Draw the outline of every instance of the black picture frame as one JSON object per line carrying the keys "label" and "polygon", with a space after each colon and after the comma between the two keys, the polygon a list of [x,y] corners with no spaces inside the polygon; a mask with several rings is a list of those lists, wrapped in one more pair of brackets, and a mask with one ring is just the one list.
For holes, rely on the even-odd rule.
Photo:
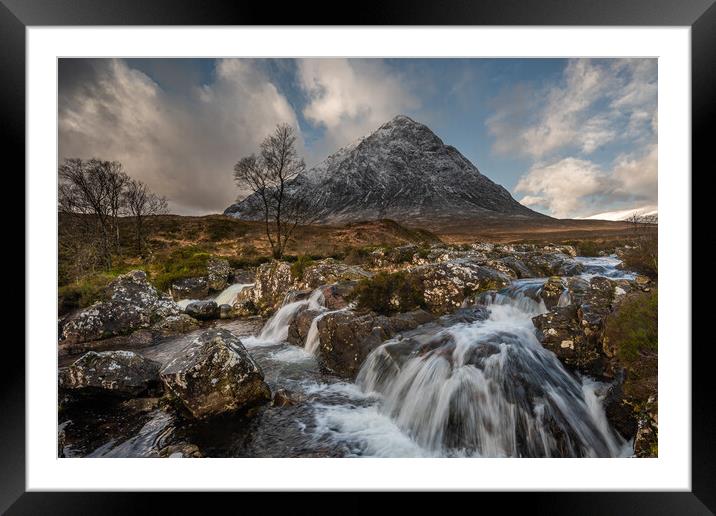
{"label": "black picture frame", "polygon": [[[352,14],[345,10],[330,20],[316,13],[340,13],[335,3],[321,2],[287,4],[278,10],[274,4],[183,0],[0,0],[0,67],[2,71],[0,128],[7,151],[18,168],[25,166],[25,31],[28,26],[67,25],[318,25],[528,25],[691,26],[692,114],[692,169],[704,168],[712,153],[707,127],[714,118],[716,71],[716,0],[499,0],[435,2],[422,4],[408,1],[364,1]],[[498,495],[501,510],[527,505],[532,512],[554,514],[713,514],[716,510],[715,446],[713,439],[716,422],[707,356],[712,345],[709,339],[692,344],[692,492],[629,492],[469,494],[480,497],[480,507]],[[185,494],[91,493],[25,493],[25,367],[25,350],[15,343],[6,346],[6,360],[15,364],[2,370],[0,401],[0,510],[13,514],[115,514],[133,512],[185,512],[189,509]],[[257,496],[221,494],[224,502],[229,496],[241,496],[243,507],[262,502]],[[362,494],[354,503],[337,507],[368,507],[373,503]],[[306,501],[305,508],[319,510],[313,502]],[[422,502],[422,496],[412,496],[413,501]]]}

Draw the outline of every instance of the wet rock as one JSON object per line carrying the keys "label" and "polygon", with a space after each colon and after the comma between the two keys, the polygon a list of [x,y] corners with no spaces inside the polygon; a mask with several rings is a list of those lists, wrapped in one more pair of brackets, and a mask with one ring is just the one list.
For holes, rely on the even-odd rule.
{"label": "wet rock", "polygon": [[212,329],[204,332],[195,339],[191,345],[165,365],[160,372],[161,379],[169,393],[180,401],[193,418],[201,419],[254,406],[270,400],[272,392],[263,380],[263,372],[244,347],[240,340],[230,332],[224,329]]}
{"label": "wet rock", "polygon": [[303,401],[304,397],[300,394],[286,389],[279,389],[274,393],[272,401],[272,406],[276,407],[280,407],[293,406]]}
{"label": "wet rock", "polygon": [[555,307],[550,312],[536,316],[532,320],[535,326],[539,330],[538,337],[543,346],[554,353],[561,362],[570,369],[594,376],[599,377],[603,374],[606,363],[606,359],[601,350],[600,344],[594,339],[587,336],[580,325],[577,316],[577,307],[573,305],[563,307]]}
{"label": "wet rock", "polygon": [[219,318],[219,308],[215,301],[197,301],[188,304],[185,310],[187,315],[199,320],[209,320]]}
{"label": "wet rock", "polygon": [[234,317],[234,311],[232,306],[228,304],[223,304],[218,306],[219,314],[219,318],[222,319],[229,319]]}
{"label": "wet rock", "polygon": [[409,270],[410,274],[418,278],[423,286],[423,295],[426,305],[431,312],[438,314],[449,312],[459,308],[466,297],[482,291],[502,288],[511,282],[509,276],[490,268],[478,265],[468,259],[460,259],[442,263],[415,267]]}
{"label": "wet rock", "polygon": [[125,397],[135,397],[153,391],[158,385],[160,380],[158,376],[160,364],[131,351],[114,351],[98,352],[90,351],[66,368],[60,370],[59,379],[59,389],[85,395],[98,395],[107,394]]}
{"label": "wet rock", "polygon": [[550,277],[540,290],[539,296],[544,302],[546,307],[549,309],[556,307],[565,289],[565,287],[560,277]]}
{"label": "wet rock", "polygon": [[135,414],[149,413],[157,409],[160,404],[160,398],[153,397],[151,398],[133,398],[122,402],[121,405],[122,409],[130,413]]}
{"label": "wet rock", "polygon": [[573,276],[583,272],[583,265],[570,257],[562,253],[548,253],[534,252],[522,255],[522,260],[528,269],[534,272],[536,276]]}
{"label": "wet rock", "polygon": [[309,330],[313,320],[323,312],[317,310],[313,310],[303,306],[297,313],[289,326],[287,339],[289,343],[300,347],[304,346]]}
{"label": "wet rock", "polygon": [[234,272],[229,263],[228,260],[221,258],[213,258],[207,261],[207,285],[209,290],[217,292],[225,289],[229,284],[229,280],[233,278]]}
{"label": "wet rock", "polygon": [[312,290],[322,285],[345,281],[357,281],[361,279],[370,278],[372,274],[357,266],[344,264],[332,259],[327,259],[307,267],[304,271],[300,283],[301,288]]}
{"label": "wet rock", "polygon": [[169,289],[174,300],[189,299],[201,299],[207,297],[209,294],[209,285],[206,277],[195,277],[191,278],[187,278],[174,281]]}
{"label": "wet rock", "polygon": [[198,321],[184,312],[183,314],[175,315],[170,316],[158,322],[152,327],[152,331],[159,336],[169,336],[183,334],[196,330],[200,327]]}
{"label": "wet rock", "polygon": [[309,298],[313,291],[310,289],[306,289],[302,290],[292,290],[287,293],[282,304],[284,305],[295,302],[304,300]]}
{"label": "wet rock", "polygon": [[60,340],[63,345],[99,340],[120,335],[125,335],[142,328],[147,328],[153,323],[163,318],[181,313],[181,309],[172,301],[159,295],[155,288],[147,281],[146,274],[142,271],[132,271],[115,279],[107,288],[108,300],[98,302],[85,309],[78,311],[66,320],[62,328]]}
{"label": "wet rock", "polygon": [[346,378],[354,378],[363,362],[370,352],[386,340],[401,332],[413,329],[420,325],[431,321],[434,317],[426,311],[418,310],[399,314],[389,317],[372,313],[362,314],[346,311],[330,313],[322,317],[317,324],[319,336],[319,346],[317,352],[317,357],[322,367],[333,373]]}

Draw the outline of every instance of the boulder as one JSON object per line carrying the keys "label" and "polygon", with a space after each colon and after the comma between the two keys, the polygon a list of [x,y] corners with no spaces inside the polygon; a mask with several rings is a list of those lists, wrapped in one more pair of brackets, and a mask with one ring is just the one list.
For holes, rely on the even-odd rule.
{"label": "boulder", "polygon": [[338,282],[349,281],[356,281],[367,278],[369,278],[373,275],[358,266],[345,264],[329,258],[307,267],[303,272],[300,282],[300,288],[312,290],[322,285],[331,284]]}
{"label": "boulder", "polygon": [[218,305],[213,301],[196,301],[188,304],[185,310],[187,314],[196,319],[201,320],[209,320],[218,318],[220,313]]}
{"label": "boulder", "polygon": [[243,303],[250,300],[255,306],[258,311],[271,311],[278,307],[283,301],[284,297],[289,290],[295,289],[294,280],[291,273],[291,267],[289,263],[280,261],[271,261],[273,262],[263,264],[257,269],[254,287],[250,289],[244,289],[238,296],[237,303]]}
{"label": "boulder", "polygon": [[522,260],[527,267],[539,276],[572,276],[577,275],[583,272],[583,265],[570,257],[562,253],[551,253],[531,252],[523,255]]}
{"label": "boulder", "polygon": [[207,297],[209,294],[209,285],[206,277],[193,277],[174,281],[169,289],[174,300],[189,299],[201,299]]}
{"label": "boulder", "polygon": [[319,343],[317,351],[317,358],[322,367],[333,373],[346,378],[354,379],[359,370],[361,365],[370,352],[386,340],[401,332],[413,329],[434,319],[430,313],[421,310],[403,313],[389,317],[373,313],[359,314],[349,311],[343,311],[325,314],[318,322]]}
{"label": "boulder", "polygon": [[217,292],[225,289],[229,284],[229,280],[233,279],[234,271],[227,260],[222,258],[213,258],[207,261],[207,280],[208,290]]}
{"label": "boulder", "polygon": [[153,333],[161,337],[183,334],[199,329],[200,326],[197,320],[187,314],[183,313],[178,315],[172,315],[158,322],[152,326]]}
{"label": "boulder", "polygon": [[311,324],[316,317],[322,313],[322,311],[309,309],[308,307],[302,307],[296,314],[294,318],[291,322],[288,330],[287,341],[292,344],[300,347],[304,346]]}
{"label": "boulder", "polygon": [[202,333],[180,354],[167,363],[160,371],[160,377],[170,395],[178,399],[193,418],[201,419],[230,412],[264,403],[271,399],[271,393],[263,378],[263,373],[260,367],[253,359],[236,336],[224,329],[211,329]]}
{"label": "boulder", "polygon": [[556,307],[565,289],[565,285],[563,283],[561,278],[557,276],[553,276],[548,279],[540,290],[539,292],[539,296],[542,300],[547,308],[550,309]]}
{"label": "boulder", "polygon": [[256,272],[255,269],[233,269],[232,280],[233,283],[248,284],[254,283],[255,281]]}
{"label": "boulder", "polygon": [[142,328],[147,328],[152,324],[171,315],[179,315],[182,309],[171,300],[159,295],[158,291],[147,281],[146,272],[137,270],[117,277],[107,288],[107,300],[98,302],[74,314],[65,321],[60,336],[61,343],[65,345],[98,340],[120,335],[126,335]]}
{"label": "boulder", "polygon": [[218,306],[219,314],[219,318],[222,319],[229,319],[234,317],[235,316],[234,311],[232,306],[228,304],[223,304]]}
{"label": "boulder", "polygon": [[59,388],[66,391],[90,395],[105,394],[122,397],[136,397],[152,391],[159,385],[159,372],[160,364],[131,351],[112,351],[98,352],[90,351],[66,368],[60,370],[59,379]]}
{"label": "boulder", "polygon": [[304,400],[304,398],[301,394],[285,389],[278,389],[274,394],[272,400],[272,406],[277,407],[281,407],[292,406],[297,404]]}
{"label": "boulder", "polygon": [[466,297],[487,290],[499,289],[509,284],[511,278],[503,273],[477,264],[467,259],[459,259],[446,262],[415,267],[409,270],[410,274],[418,278],[423,287],[423,296],[427,307],[432,313],[441,314],[458,309]]}
{"label": "boulder", "polygon": [[[521,279],[534,277],[537,275],[527,267],[520,259],[515,256],[505,256],[495,261],[502,263],[504,267],[511,269],[515,277]],[[487,265],[492,266],[493,261],[489,261]],[[501,267],[493,267],[499,270],[503,270]]]}
{"label": "boulder", "polygon": [[349,304],[348,299],[358,283],[357,281],[344,281],[319,287],[323,296],[323,305],[329,310],[336,310],[346,308]]}

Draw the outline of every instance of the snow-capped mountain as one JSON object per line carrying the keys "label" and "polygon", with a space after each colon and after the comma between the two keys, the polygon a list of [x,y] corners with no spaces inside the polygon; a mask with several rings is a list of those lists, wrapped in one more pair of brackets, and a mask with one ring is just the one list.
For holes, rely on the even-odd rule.
{"label": "snow-capped mountain", "polygon": [[[321,223],[331,223],[388,218],[403,222],[446,222],[453,218],[472,219],[504,217],[535,218],[548,218],[516,202],[506,189],[487,178],[454,147],[447,145],[426,126],[400,114],[379,128],[373,133],[338,151],[294,180],[289,188],[309,195]],[[242,219],[255,220],[262,218],[248,197],[226,209],[224,213]]]}
{"label": "snow-capped mountain", "polygon": [[585,217],[586,220],[599,220],[620,221],[624,221],[629,219],[633,216],[645,217],[651,220],[656,221],[658,217],[658,210],[656,206],[646,206],[641,208],[604,212]]}

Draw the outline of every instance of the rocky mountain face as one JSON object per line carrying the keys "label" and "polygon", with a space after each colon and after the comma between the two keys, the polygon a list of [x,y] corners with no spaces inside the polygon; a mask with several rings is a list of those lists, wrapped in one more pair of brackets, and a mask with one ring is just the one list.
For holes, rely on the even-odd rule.
{"label": "rocky mountain face", "polygon": [[[425,223],[429,226],[457,219],[479,219],[512,217],[523,218],[549,218],[518,203],[506,189],[487,178],[454,147],[447,145],[426,126],[400,114],[368,136],[340,150],[292,181],[288,190],[309,197],[321,223],[339,223],[387,218],[410,223]],[[247,220],[259,220],[261,216],[251,196],[225,209],[225,214]]]}

